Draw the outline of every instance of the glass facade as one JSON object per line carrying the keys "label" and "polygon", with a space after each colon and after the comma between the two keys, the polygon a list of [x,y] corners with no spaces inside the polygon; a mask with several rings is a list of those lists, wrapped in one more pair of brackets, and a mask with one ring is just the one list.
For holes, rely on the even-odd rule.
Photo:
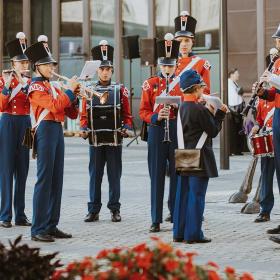
{"label": "glass facade", "polygon": [[75,75],[79,75],[82,69],[84,63],[82,30],[83,22],[83,5],[82,1],[60,1],[61,9],[60,37],[60,72],[66,76],[71,77]]}

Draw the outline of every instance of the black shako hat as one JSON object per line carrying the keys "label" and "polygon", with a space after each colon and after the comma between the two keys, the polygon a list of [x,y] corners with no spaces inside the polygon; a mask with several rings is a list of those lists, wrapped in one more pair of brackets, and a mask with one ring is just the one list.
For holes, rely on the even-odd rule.
{"label": "black shako hat", "polygon": [[194,39],[197,20],[191,16],[189,14],[187,11],[182,11],[180,15],[174,19],[175,25],[175,38],[183,36],[184,37],[190,37]]}
{"label": "black shako hat", "polygon": [[166,65],[175,66],[179,54],[179,50],[180,42],[175,40],[173,34],[169,33],[167,33],[164,38],[164,40],[157,41],[157,50],[158,64],[161,65]]}
{"label": "black shako hat", "polygon": [[92,48],[91,51],[93,60],[100,60],[101,62],[100,66],[98,67],[113,67],[113,62],[114,48],[107,43],[109,42],[105,40],[101,40],[99,43],[99,45]]}
{"label": "black shako hat", "polygon": [[32,64],[37,65],[49,64],[50,63],[57,64],[57,62],[52,56],[52,54],[48,46],[48,37],[44,35],[40,35],[38,38],[38,42],[32,45],[26,49],[25,53],[28,58],[31,62]]}
{"label": "black shako hat", "polygon": [[27,57],[24,53],[27,47],[27,42],[25,34],[22,32],[18,32],[16,35],[16,39],[13,40],[6,43],[6,48],[10,57],[11,60],[16,61],[28,61],[28,59]]}
{"label": "black shako hat", "polygon": [[277,30],[272,36],[272,38],[280,38],[280,23]]}

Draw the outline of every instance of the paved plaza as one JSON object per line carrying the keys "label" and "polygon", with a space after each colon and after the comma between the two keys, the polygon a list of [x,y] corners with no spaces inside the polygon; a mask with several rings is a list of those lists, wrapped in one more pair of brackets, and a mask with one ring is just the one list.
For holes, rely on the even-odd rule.
{"label": "paved plaza", "polygon": [[[95,255],[100,249],[118,246],[131,245],[148,240],[151,235],[149,231],[150,223],[150,187],[147,164],[147,152],[146,143],[140,141],[138,145],[134,142],[129,148],[123,147],[123,172],[122,179],[121,212],[123,220],[121,223],[111,223],[110,214],[106,206],[108,199],[108,181],[105,173],[103,183],[102,200],[103,204],[99,222],[93,223],[84,223],[83,219],[87,213],[88,189],[89,178],[88,173],[88,143],[78,138],[66,138],[66,147],[64,187],[61,216],[60,228],[75,235],[72,239],[58,241],[50,244],[36,243],[30,241],[30,228],[14,227],[10,229],[0,228],[0,240],[5,242],[9,239],[15,239],[19,234],[23,234],[23,240],[29,244],[42,247],[44,252],[60,251],[59,257],[65,262],[75,259],[80,259],[87,255]],[[275,181],[275,188],[276,199],[270,223],[258,224],[252,223],[256,215],[239,214],[242,204],[228,204],[228,197],[239,188],[250,160],[250,156],[231,157],[231,169],[227,171],[220,171],[220,177],[210,180],[207,195],[204,229],[206,236],[212,238],[212,243],[189,245],[183,244],[173,245],[186,250],[198,252],[197,263],[204,263],[211,259],[216,262],[222,267],[230,265],[241,271],[252,272],[256,279],[261,280],[270,279],[280,279],[280,246],[268,240],[266,229],[280,224],[280,201]],[[36,178],[36,162],[31,160],[26,197],[26,213],[31,219],[33,189]],[[157,235],[167,242],[172,242],[172,224],[164,222],[162,226],[162,231]],[[259,165],[254,182],[254,189],[249,198],[252,199],[259,175]],[[219,160],[219,152],[216,140],[215,148],[217,163]],[[167,216],[167,203],[165,203],[164,216]],[[167,187],[165,199],[167,202]]]}

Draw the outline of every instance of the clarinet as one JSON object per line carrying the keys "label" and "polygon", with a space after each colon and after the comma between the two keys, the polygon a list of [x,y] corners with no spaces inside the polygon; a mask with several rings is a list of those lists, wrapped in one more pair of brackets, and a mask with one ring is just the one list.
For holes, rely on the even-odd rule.
{"label": "clarinet", "polygon": [[[259,91],[261,87],[263,87],[264,82],[262,82],[256,87],[254,92],[252,92],[253,94],[250,99],[248,103],[244,109],[241,114],[243,117],[247,117],[249,110],[254,107],[255,102],[257,97],[258,97],[258,91]],[[279,54],[278,54],[274,56],[269,65],[267,69],[267,71],[271,72],[272,70],[272,68],[275,62],[279,57]]]}
{"label": "clarinet", "polygon": [[[170,138],[169,123],[169,117],[168,115],[168,119],[165,119],[164,132],[164,138],[163,143],[169,143],[171,142]],[[166,92],[168,95],[169,89],[169,74],[166,74]],[[170,105],[165,104],[164,107],[170,109]]]}

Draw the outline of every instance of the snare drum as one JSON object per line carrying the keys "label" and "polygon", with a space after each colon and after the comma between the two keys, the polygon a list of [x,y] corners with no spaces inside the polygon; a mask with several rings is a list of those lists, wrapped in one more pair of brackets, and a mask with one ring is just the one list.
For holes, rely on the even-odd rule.
{"label": "snare drum", "polygon": [[253,155],[259,157],[274,156],[273,136],[273,135],[272,131],[266,131],[268,132],[263,132],[255,135],[251,137],[250,142],[252,146],[252,151]]}
{"label": "snare drum", "polygon": [[120,93],[120,85],[115,84],[105,87],[96,87],[93,89],[101,93],[107,91],[108,91],[109,97],[106,104],[100,104],[99,98],[93,97],[92,101],[87,103],[88,125],[90,129],[89,136],[89,144],[93,146],[102,146],[104,145],[117,146],[122,144],[121,126],[122,126],[121,110]]}

